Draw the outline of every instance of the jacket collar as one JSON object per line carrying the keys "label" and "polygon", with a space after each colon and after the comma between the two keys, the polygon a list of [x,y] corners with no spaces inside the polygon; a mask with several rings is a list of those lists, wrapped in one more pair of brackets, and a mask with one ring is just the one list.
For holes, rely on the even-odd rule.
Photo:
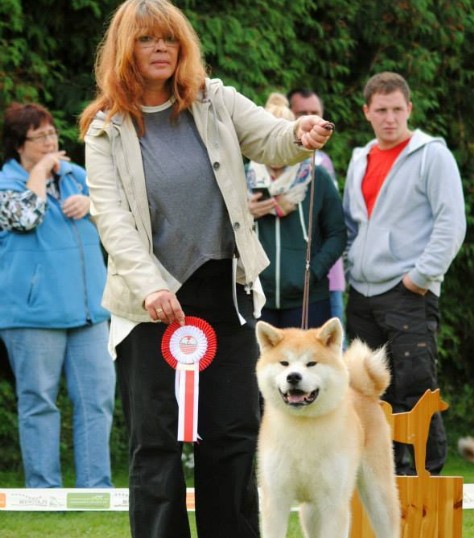
{"label": "jacket collar", "polygon": [[[434,142],[439,142],[446,146],[444,139],[440,137],[434,137],[424,132],[417,128],[413,133],[410,142],[405,150],[407,155],[408,155],[418,150],[428,144]],[[365,146],[361,148],[356,148],[355,152],[355,159],[365,159],[369,153],[372,147],[377,143],[377,139],[373,139]]]}
{"label": "jacket collar", "polygon": [[[29,174],[19,162],[15,159],[11,157],[5,164],[2,170],[4,176],[6,180],[23,184],[27,182],[29,177]],[[58,175],[61,177],[71,172],[72,170],[72,164],[66,161],[60,161],[60,169]]]}

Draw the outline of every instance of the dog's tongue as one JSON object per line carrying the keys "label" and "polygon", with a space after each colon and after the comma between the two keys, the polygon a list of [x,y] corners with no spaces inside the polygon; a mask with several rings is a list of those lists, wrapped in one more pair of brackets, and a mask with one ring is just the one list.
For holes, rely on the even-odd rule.
{"label": "dog's tongue", "polygon": [[297,404],[304,403],[306,394],[302,392],[298,392],[300,393],[289,393],[288,396],[288,402],[291,404]]}

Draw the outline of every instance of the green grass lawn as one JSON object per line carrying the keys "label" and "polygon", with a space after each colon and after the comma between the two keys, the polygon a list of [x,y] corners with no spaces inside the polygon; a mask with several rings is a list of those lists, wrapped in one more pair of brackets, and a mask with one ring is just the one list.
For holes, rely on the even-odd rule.
{"label": "green grass lawn", "polygon": [[[128,526],[128,514],[124,512],[0,512],[0,538],[131,538]],[[449,458],[443,474],[449,476],[464,476],[464,483],[474,483],[474,465],[461,459],[457,454],[452,454]],[[21,473],[9,472],[0,472],[0,486],[13,488],[22,487],[22,478]],[[463,515],[463,538],[474,538],[474,510],[464,510]],[[291,517],[288,538],[302,538],[299,528],[297,516],[294,512]],[[127,487],[126,469],[121,468],[114,473],[114,486],[119,487]],[[73,487],[73,477],[71,473],[65,473],[65,487]],[[194,522],[194,514],[190,513],[190,521],[194,538],[197,537]]]}

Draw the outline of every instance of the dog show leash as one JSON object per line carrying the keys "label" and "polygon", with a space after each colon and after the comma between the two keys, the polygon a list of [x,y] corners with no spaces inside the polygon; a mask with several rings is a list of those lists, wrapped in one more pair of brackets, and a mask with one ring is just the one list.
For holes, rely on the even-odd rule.
{"label": "dog show leash", "polygon": [[[311,175],[310,199],[308,219],[308,234],[305,264],[305,271],[302,306],[302,317],[301,328],[307,331],[308,327],[309,297],[310,275],[311,250],[313,230],[314,195],[316,179],[316,162],[317,149],[312,153],[311,160],[311,167],[310,171]],[[327,130],[335,131],[335,124],[331,122],[327,122],[324,126]]]}
{"label": "dog show leash", "polygon": [[301,328],[307,331],[308,327],[309,296],[310,274],[311,248],[313,229],[314,196],[316,179],[315,172],[315,167],[316,151],[313,151],[311,158],[311,167],[310,171],[311,175],[310,198],[308,220],[307,247],[306,251],[304,285],[303,291],[302,312],[302,317]]}

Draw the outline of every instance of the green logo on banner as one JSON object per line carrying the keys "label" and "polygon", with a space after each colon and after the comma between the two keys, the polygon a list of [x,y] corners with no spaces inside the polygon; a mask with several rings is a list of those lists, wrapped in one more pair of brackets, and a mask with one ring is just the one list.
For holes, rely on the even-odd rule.
{"label": "green logo on banner", "polygon": [[85,510],[98,509],[110,509],[110,493],[85,493],[67,493],[67,509],[81,509]]}

